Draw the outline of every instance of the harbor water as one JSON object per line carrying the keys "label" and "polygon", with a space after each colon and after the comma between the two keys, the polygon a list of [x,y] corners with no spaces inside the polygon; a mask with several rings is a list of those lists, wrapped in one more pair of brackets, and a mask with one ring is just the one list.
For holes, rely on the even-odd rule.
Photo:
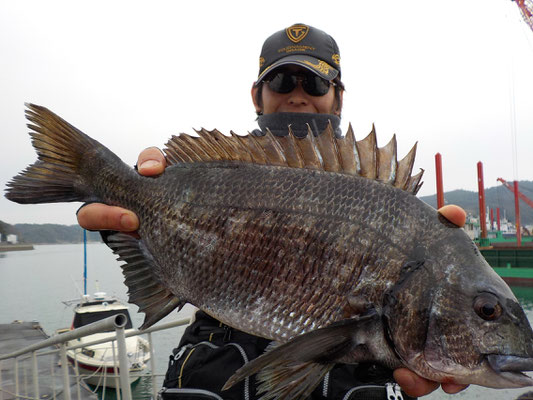
{"label": "harbor water", "polygon": [[[60,328],[70,327],[73,314],[72,306],[63,305],[63,301],[79,299],[83,288],[83,244],[77,245],[36,245],[34,250],[0,253],[0,323],[9,323],[15,320],[39,321],[44,330],[50,335]],[[88,267],[87,290],[89,294],[99,291],[103,291],[127,303],[127,289],[123,282],[123,276],[115,255],[104,245],[99,243],[87,244],[87,263]],[[512,400],[527,392],[528,388],[522,389],[498,390],[472,386],[461,393],[451,396],[439,390],[423,398],[428,400],[459,399],[464,400],[477,399]],[[153,337],[156,367],[156,373],[162,374],[166,371],[168,358],[173,348],[176,347],[183,332],[183,328],[177,328],[166,331],[153,333]],[[529,319],[533,321],[533,288],[513,287],[513,290],[525,309]],[[149,379],[142,379],[132,386],[135,399],[148,399],[151,395]],[[161,322],[168,322],[192,315],[194,308],[187,305],[180,313],[173,312]],[[137,306],[129,305],[130,313],[135,327],[139,327],[143,319],[143,314],[137,312]]]}

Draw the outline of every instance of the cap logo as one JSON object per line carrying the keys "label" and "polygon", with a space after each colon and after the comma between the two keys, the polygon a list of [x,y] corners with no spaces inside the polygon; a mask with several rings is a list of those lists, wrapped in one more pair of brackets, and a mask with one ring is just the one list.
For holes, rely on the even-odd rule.
{"label": "cap logo", "polygon": [[331,57],[335,64],[339,65],[340,63],[340,55],[338,54],[333,54],[332,57]]}
{"label": "cap logo", "polygon": [[297,24],[290,27],[286,28],[286,33],[288,37],[292,42],[297,43],[304,39],[308,33],[309,32],[309,28],[307,25]]}
{"label": "cap logo", "polygon": [[313,64],[312,62],[305,60],[302,62],[320,72],[324,74],[329,75],[330,69],[332,68],[329,64],[319,59],[317,64]]}

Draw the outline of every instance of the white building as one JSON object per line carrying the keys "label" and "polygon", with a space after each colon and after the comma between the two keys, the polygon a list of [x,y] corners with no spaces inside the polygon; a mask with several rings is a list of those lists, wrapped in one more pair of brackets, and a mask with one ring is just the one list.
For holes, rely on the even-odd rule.
{"label": "white building", "polygon": [[8,234],[7,237],[7,242],[13,244],[17,244],[18,241],[17,236],[18,235],[12,234]]}

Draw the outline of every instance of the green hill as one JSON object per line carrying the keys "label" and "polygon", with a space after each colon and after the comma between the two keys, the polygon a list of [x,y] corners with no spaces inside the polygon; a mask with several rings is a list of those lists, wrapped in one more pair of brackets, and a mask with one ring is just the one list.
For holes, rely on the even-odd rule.
{"label": "green hill", "polygon": [[[43,224],[20,224],[10,225],[0,221],[0,233],[2,233],[2,239],[5,240],[5,235],[10,234],[16,234],[18,238],[18,243],[45,244],[83,243],[83,229],[78,225]],[[94,242],[101,241],[99,232],[87,232],[87,238],[88,242]]]}
{"label": "green hill", "polygon": [[[502,185],[485,189],[485,198],[486,206],[494,210],[494,218],[496,218],[496,208],[500,208],[500,214],[503,219],[505,213],[505,217],[511,222],[515,223],[514,198],[514,194],[507,189]],[[460,206],[473,216],[479,216],[479,201],[477,192],[462,190],[455,190],[444,193],[445,204],[455,204]],[[520,213],[522,225],[533,225],[533,209],[520,199]],[[519,188],[520,192],[533,201],[533,181],[519,181]],[[437,204],[436,195],[420,197],[420,199],[436,208]]]}

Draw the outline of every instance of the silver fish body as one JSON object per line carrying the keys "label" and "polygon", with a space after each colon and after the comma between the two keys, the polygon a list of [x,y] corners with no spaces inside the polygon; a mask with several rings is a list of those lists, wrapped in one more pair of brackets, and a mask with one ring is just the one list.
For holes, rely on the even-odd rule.
{"label": "silver fish body", "polygon": [[[180,137],[168,143],[167,155],[174,163],[157,179],[140,176],[106,148],[42,107],[30,105],[28,115],[39,160],[8,184],[6,198],[23,203],[62,201],[98,201],[131,209],[139,216],[141,241],[120,233],[111,237],[109,245],[126,263],[123,267],[131,301],[146,313],[145,326],[152,324],[187,301],[232,327],[279,342],[280,346],[243,367],[226,386],[260,370],[265,398],[304,398],[336,363],[378,362],[392,368],[406,366],[426,378],[443,382],[472,383],[492,387],[519,387],[533,384],[533,380],[520,372],[533,369],[533,333],[525,315],[509,288],[486,262],[467,235],[413,195],[420,179],[409,178],[412,159],[408,175],[393,158],[386,172],[370,171],[364,162],[358,174],[346,172],[367,154],[358,152],[348,164],[346,154],[351,147],[325,133],[301,142],[290,135],[288,139],[225,138],[216,133],[201,132],[200,138]],[[374,158],[385,160],[384,152],[375,151]],[[259,162],[261,153],[268,162]]]}

